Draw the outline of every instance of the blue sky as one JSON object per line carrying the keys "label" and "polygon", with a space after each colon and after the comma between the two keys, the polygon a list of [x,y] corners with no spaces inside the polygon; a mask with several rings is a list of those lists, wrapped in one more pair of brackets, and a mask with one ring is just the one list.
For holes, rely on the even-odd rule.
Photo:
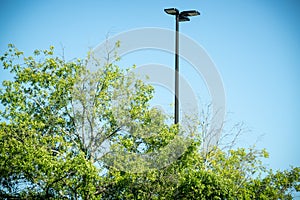
{"label": "blue sky", "polygon": [[[299,87],[300,67],[299,55],[300,51],[300,23],[299,19],[300,3],[296,0],[209,0],[164,1],[160,0],[144,1],[98,1],[60,0],[44,1],[0,0],[0,53],[4,52],[8,43],[13,43],[28,56],[35,49],[44,49],[54,44],[59,55],[61,51],[61,47],[64,46],[66,59],[85,56],[87,51],[103,41],[107,34],[112,36],[116,34],[136,28],[155,27],[174,29],[174,19],[164,13],[163,8],[176,7],[182,10],[196,9],[202,12],[200,16],[191,18],[191,22],[180,24],[180,31],[200,44],[208,53],[216,65],[222,78],[225,89],[228,116],[227,121],[236,122],[242,121],[251,132],[241,137],[241,144],[253,144],[259,136],[263,134],[256,145],[260,148],[265,147],[270,153],[270,159],[265,162],[274,168],[286,168],[290,165],[300,166],[300,144],[299,124],[300,114],[300,91]],[[173,56],[166,56],[164,62],[173,67]],[[8,78],[8,74],[0,69],[0,81]],[[138,56],[136,62],[143,63],[142,57]],[[147,63],[152,60],[148,58]]]}

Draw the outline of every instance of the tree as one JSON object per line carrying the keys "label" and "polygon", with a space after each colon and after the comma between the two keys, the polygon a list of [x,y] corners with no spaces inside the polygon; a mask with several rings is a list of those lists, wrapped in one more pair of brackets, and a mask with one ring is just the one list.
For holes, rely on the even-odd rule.
{"label": "tree", "polygon": [[[0,93],[0,100],[3,107],[0,113],[0,198],[29,199],[291,199],[294,191],[299,191],[300,170],[297,166],[289,170],[273,172],[263,166],[261,159],[269,156],[265,150],[239,148],[223,150],[219,146],[212,148],[209,152],[201,150],[202,133],[197,132],[198,128],[193,128],[182,134],[180,127],[166,123],[167,116],[149,106],[149,102],[154,92],[153,87],[144,83],[131,73],[131,68],[123,70],[116,65],[119,57],[109,56],[114,60],[106,60],[103,64],[90,53],[86,59],[67,62],[54,55],[54,48],[42,51],[36,50],[33,56],[26,57],[11,44],[6,52],[1,58],[2,66],[12,74],[13,79],[4,81]],[[88,68],[91,63],[99,68],[94,71]]]}

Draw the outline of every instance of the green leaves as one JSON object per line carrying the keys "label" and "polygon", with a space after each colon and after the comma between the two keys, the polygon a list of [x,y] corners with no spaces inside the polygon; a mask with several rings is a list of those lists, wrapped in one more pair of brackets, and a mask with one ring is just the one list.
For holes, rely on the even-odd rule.
{"label": "green leaves", "polygon": [[[291,199],[293,192],[300,190],[300,167],[293,167],[289,170],[272,172],[263,165],[262,160],[270,155],[266,151],[253,148],[239,148],[225,151],[216,146],[206,153],[201,147],[201,135],[195,128],[189,133],[181,133],[180,126],[167,124],[168,117],[156,109],[150,107],[149,102],[155,93],[153,87],[142,82],[131,73],[131,68],[122,69],[113,62],[102,63],[90,53],[87,58],[69,62],[55,56],[53,45],[47,50],[35,50],[32,56],[25,57],[14,45],[9,45],[7,51],[0,58],[2,67],[10,71],[14,79],[3,81],[0,90],[0,101],[3,107],[0,113],[0,198],[47,199]],[[91,63],[99,67],[94,72],[88,68]],[[113,57],[115,61],[120,60],[116,52]],[[196,137],[184,137],[193,135],[197,133]]]}
{"label": "green leaves", "polygon": [[[60,198],[64,197],[65,195],[75,197],[81,193],[81,196],[89,193],[85,189],[81,190],[80,185],[82,181],[81,177],[87,174],[95,179],[87,180],[83,180],[88,182],[97,180],[97,170],[85,157],[76,142],[76,138],[72,131],[72,118],[69,114],[69,108],[71,93],[77,71],[81,67],[80,63],[66,63],[62,60],[56,57],[52,57],[53,51],[53,46],[49,50],[33,52],[35,57],[24,57],[22,62],[17,57],[23,55],[11,44],[8,51],[2,58],[4,68],[8,68],[14,76],[13,81],[4,81],[0,94],[0,101],[5,106],[5,110],[1,114],[2,121],[0,134],[1,147],[0,152],[1,158],[1,183],[0,194],[5,194],[13,196],[43,196],[43,198],[55,197]],[[71,192],[77,188],[77,193]]]}

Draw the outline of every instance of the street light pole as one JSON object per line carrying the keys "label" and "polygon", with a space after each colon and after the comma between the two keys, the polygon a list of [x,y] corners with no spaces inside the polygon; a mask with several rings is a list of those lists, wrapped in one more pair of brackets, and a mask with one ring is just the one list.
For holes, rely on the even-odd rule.
{"label": "street light pole", "polygon": [[177,124],[179,121],[179,16],[177,13],[176,18],[176,25],[175,42],[175,99],[174,99],[175,101],[174,124]]}
{"label": "street light pole", "polygon": [[201,14],[199,12],[195,10],[191,10],[179,12],[179,10],[175,8],[169,8],[164,10],[167,14],[174,15],[175,15],[175,23],[176,28],[175,37],[175,101],[174,120],[174,124],[178,124],[179,120],[179,22],[188,21],[190,21],[189,17],[192,16],[196,16]]}

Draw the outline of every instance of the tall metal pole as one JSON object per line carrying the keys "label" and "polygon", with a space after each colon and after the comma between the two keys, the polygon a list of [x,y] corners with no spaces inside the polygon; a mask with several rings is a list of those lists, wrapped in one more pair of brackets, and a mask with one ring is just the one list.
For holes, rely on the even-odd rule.
{"label": "tall metal pole", "polygon": [[176,23],[175,42],[175,97],[174,124],[178,124],[179,120],[179,22],[188,21],[190,21],[189,17],[194,16],[200,15],[200,13],[196,10],[190,10],[179,12],[179,10],[175,8],[169,8],[164,10],[167,14],[174,15],[175,15],[176,19]]}
{"label": "tall metal pole", "polygon": [[176,25],[175,42],[175,115],[174,124],[177,124],[179,120],[179,14],[180,13],[176,14]]}

